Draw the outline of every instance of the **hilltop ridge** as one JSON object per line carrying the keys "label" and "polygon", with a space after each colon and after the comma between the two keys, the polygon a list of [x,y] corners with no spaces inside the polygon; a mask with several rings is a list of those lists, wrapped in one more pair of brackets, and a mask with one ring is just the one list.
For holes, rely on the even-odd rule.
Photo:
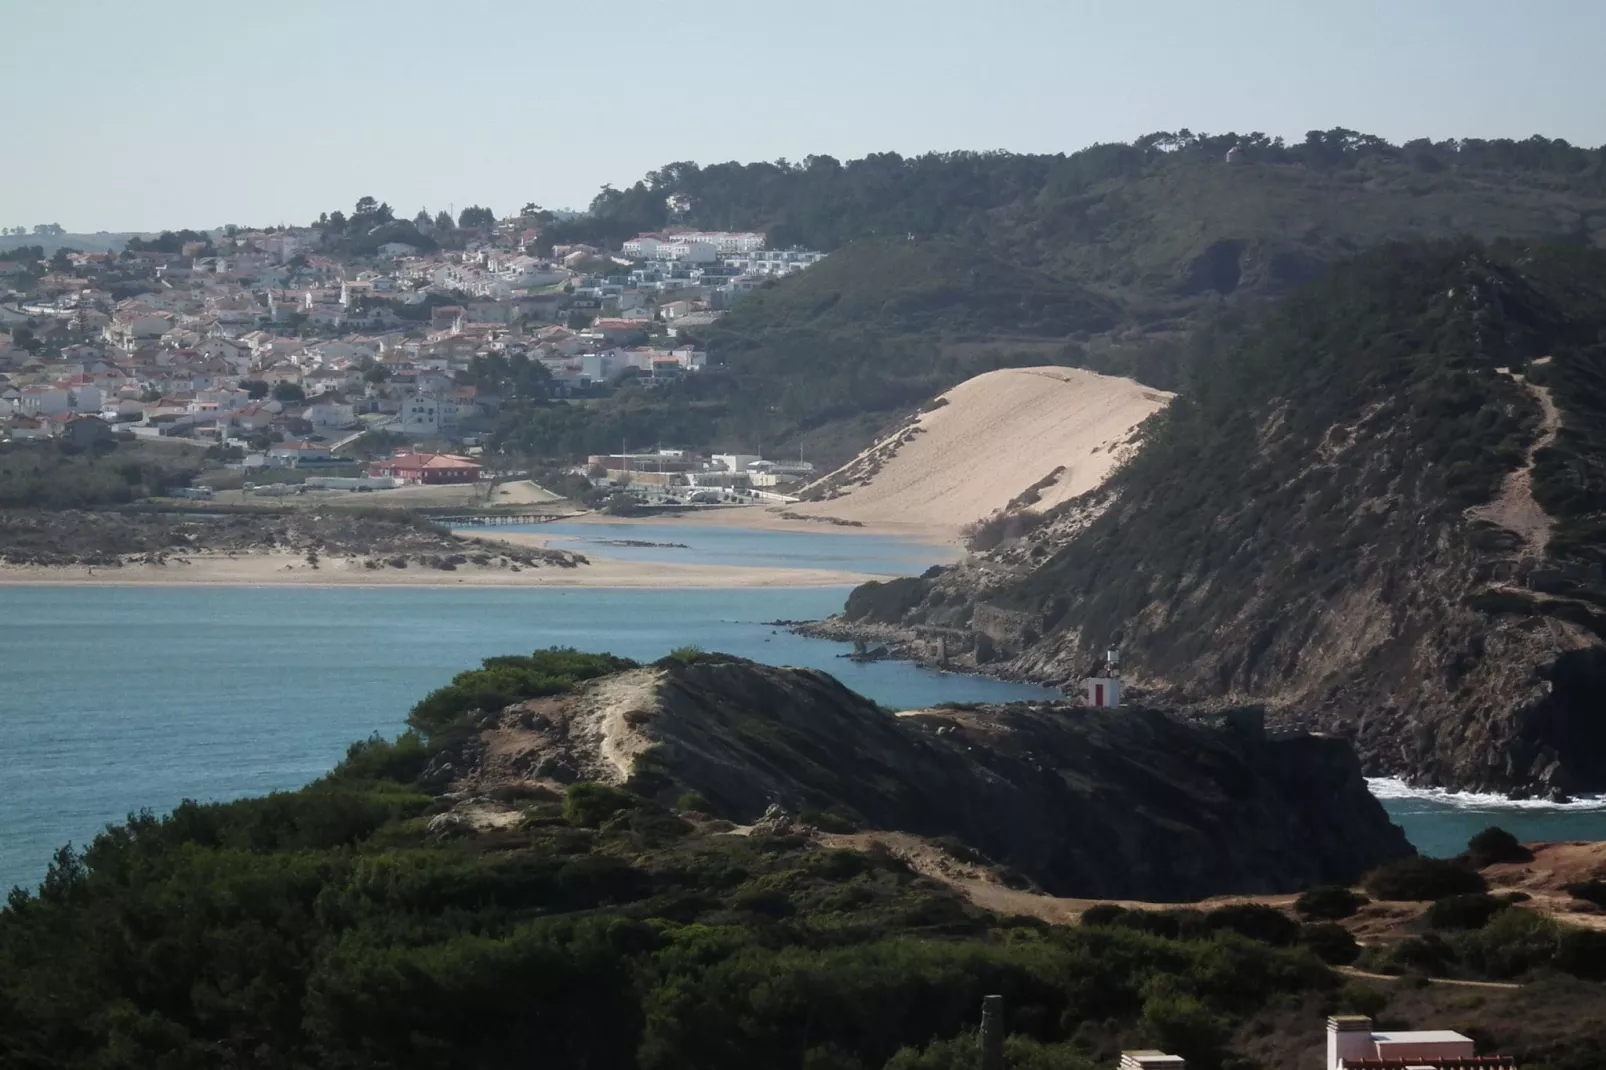
{"label": "hilltop ridge", "polygon": [[[1151,388],[1183,391],[1192,380],[1192,333],[1227,326],[1264,300],[1290,295],[1368,247],[1392,240],[1541,238],[1594,248],[1606,241],[1606,155],[1558,141],[1416,141],[1399,145],[1339,128],[1289,143],[1260,134],[1158,133],[1065,155],[953,153],[906,158],[887,152],[848,162],[814,156],[800,164],[670,164],[626,189],[604,191],[586,215],[549,229],[541,240],[613,242],[669,225],[764,230],[772,246],[800,245],[832,252],[810,269],[757,290],[714,325],[692,332],[727,373],[597,408],[594,453],[626,431],[638,438],[804,453],[826,468],[843,464],[930,398],[975,375],[1003,367],[1062,365],[1133,378]],[[503,440],[531,449],[573,433],[553,415],[503,430]]]}
{"label": "hilltop ridge", "polygon": [[1211,727],[1157,711],[1083,709],[1073,703],[889,713],[819,671],[770,667],[716,654],[629,670],[584,683],[571,694],[538,698],[492,713],[438,765],[451,767],[452,792],[475,798],[538,786],[559,790],[579,780],[613,784],[668,804],[691,792],[710,813],[751,825],[771,806],[852,826],[954,838],[1056,894],[1174,900],[1228,893],[1286,891],[1313,884],[1350,881],[1377,864],[1413,853],[1367,788],[1345,743],[1308,737],[1269,740],[1251,728]]}

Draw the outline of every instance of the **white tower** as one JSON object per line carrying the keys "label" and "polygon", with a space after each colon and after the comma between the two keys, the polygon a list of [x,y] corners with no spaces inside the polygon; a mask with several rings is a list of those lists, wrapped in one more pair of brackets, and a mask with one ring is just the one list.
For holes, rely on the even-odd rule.
{"label": "white tower", "polygon": [[1111,646],[1105,653],[1103,663],[1096,669],[1094,674],[1083,681],[1083,694],[1086,705],[1100,709],[1116,708],[1121,705],[1122,683],[1120,676],[1120,656],[1118,647]]}

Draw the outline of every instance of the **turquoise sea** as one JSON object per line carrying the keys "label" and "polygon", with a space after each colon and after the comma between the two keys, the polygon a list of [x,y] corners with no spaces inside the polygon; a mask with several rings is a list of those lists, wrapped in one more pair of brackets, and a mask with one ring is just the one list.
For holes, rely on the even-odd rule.
{"label": "turquoise sea", "polygon": [[[695,527],[666,523],[553,523],[501,526],[489,529],[492,538],[498,532],[517,532],[543,535],[556,547],[599,557],[656,563],[753,567],[800,567],[896,576],[917,574],[932,564],[949,562],[959,555],[952,547],[923,545],[884,536],[859,534],[852,530],[761,532],[716,527]],[[486,528],[468,528],[463,534],[485,535]],[[627,543],[650,543],[644,547]]]}
{"label": "turquoise sea", "polygon": [[[65,587],[0,589],[0,889],[37,883],[53,850],[65,842],[85,843],[106,825],[144,807],[163,812],[185,798],[223,800],[301,786],[330,769],[353,739],[398,732],[413,701],[484,657],[562,644],[650,660],[686,643],[772,663],[824,668],[848,686],[892,707],[913,708],[945,701],[1001,701],[1052,696],[1044,689],[928,670],[904,663],[855,664],[840,657],[846,645],[799,637],[764,622],[820,618],[839,610],[847,591],[841,588],[646,591],[638,590]],[[629,548],[725,562],[890,573],[911,573],[942,556],[926,547],[860,535],[756,533],[669,527],[664,534],[633,525],[620,539],[688,543],[687,549]],[[1422,850],[1453,854],[1482,825],[1499,822],[1525,838],[1606,838],[1606,810],[1429,797],[1379,785],[1377,791]]]}

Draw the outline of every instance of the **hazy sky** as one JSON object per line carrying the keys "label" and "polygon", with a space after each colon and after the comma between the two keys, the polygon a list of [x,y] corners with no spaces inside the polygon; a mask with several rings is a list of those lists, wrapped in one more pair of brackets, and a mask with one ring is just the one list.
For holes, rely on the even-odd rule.
{"label": "hazy sky", "polygon": [[625,185],[665,162],[773,159],[961,149],[1054,152],[1181,127],[1212,132],[1260,130],[1296,139],[1312,127],[1346,126],[1386,137],[1524,137],[1537,132],[1592,146],[1606,141],[1606,0],[1350,0],[1341,4],[1301,0],[907,0],[619,0],[575,2],[452,0],[0,0],[0,98],[8,104],[0,135],[0,227],[54,221],[76,231],[303,222],[371,193],[405,214],[479,202],[503,214],[527,202],[582,209],[604,182]]}

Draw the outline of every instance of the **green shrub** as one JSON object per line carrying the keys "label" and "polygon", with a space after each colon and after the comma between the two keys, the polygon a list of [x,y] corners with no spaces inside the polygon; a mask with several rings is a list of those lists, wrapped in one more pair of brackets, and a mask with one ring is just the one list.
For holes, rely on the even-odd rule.
{"label": "green shrub", "polygon": [[805,808],[799,812],[799,819],[806,824],[828,833],[849,834],[859,831],[863,826],[863,819],[848,808],[838,803],[824,809]]}
{"label": "green shrub", "polygon": [[1423,936],[1411,937],[1401,941],[1388,951],[1383,965],[1388,972],[1409,972],[1430,975],[1445,973],[1456,960],[1456,950],[1443,938],[1434,932]]}
{"label": "green shrub", "polygon": [[1354,981],[1345,984],[1336,995],[1333,1009],[1339,1013],[1356,1014],[1374,1017],[1388,1004],[1388,997],[1385,991],[1373,985]]}
{"label": "green shrub", "polygon": [[1168,1053],[1182,1056],[1190,1066],[1216,1066],[1221,1060],[1230,1034],[1226,1023],[1196,998],[1191,995],[1154,995],[1144,1002],[1140,1023],[1140,1027],[1145,1040]]}
{"label": "green shrub", "polygon": [[634,808],[641,802],[639,798],[618,788],[596,782],[582,782],[570,786],[566,791],[563,803],[563,817],[573,825],[593,828],[598,827],[617,814]]}
{"label": "green shrub", "polygon": [[1321,960],[1331,965],[1351,965],[1359,957],[1361,949],[1358,943],[1350,932],[1337,922],[1326,921],[1304,925],[1299,930],[1299,942],[1310,949]]}
{"label": "green shrub", "polygon": [[408,724],[427,738],[451,730],[463,715],[471,710],[498,711],[516,702],[568,692],[579,682],[634,667],[637,663],[605,654],[582,653],[570,648],[553,648],[526,656],[507,656],[484,659],[481,669],[459,673],[448,686],[436,690],[414,706],[408,717]]}
{"label": "green shrub", "polygon": [[374,780],[391,780],[403,783],[414,783],[423,772],[431,753],[417,732],[407,731],[393,741],[387,741],[375,733],[366,740],[353,743],[349,746],[344,760],[329,775],[329,779]]}
{"label": "green shrub", "polygon": [[1085,927],[1106,926],[1114,925],[1129,912],[1126,908],[1110,903],[1100,903],[1085,909],[1080,918],[1080,925]]}
{"label": "green shrub", "polygon": [[1431,928],[1439,930],[1470,930],[1483,928],[1499,911],[1509,908],[1509,904],[1486,893],[1475,893],[1449,896],[1433,902],[1426,914],[1427,923]]}
{"label": "green shrub", "polygon": [[1205,922],[1212,930],[1229,930],[1254,940],[1280,947],[1291,946],[1299,939],[1300,925],[1275,908],[1260,904],[1234,904],[1209,911],[1205,916]]}
{"label": "green shrub", "polygon": [[1557,924],[1530,911],[1512,909],[1501,911],[1480,930],[1457,935],[1455,945],[1460,958],[1468,968],[1484,976],[1499,978],[1515,978],[1550,964],[1557,954],[1561,931]]}
{"label": "green shrub", "polygon": [[679,810],[700,813],[713,813],[713,807],[703,795],[695,791],[689,791],[680,795],[675,806]]}
{"label": "green shrub", "polygon": [[1485,892],[1486,885],[1481,875],[1455,862],[1418,856],[1386,864],[1369,873],[1363,883],[1368,893],[1375,899],[1421,901],[1442,899],[1449,896]]}
{"label": "green shrub", "polygon": [[1598,879],[1593,879],[1588,881],[1569,884],[1563,888],[1572,898],[1595,904],[1606,908],[1606,881]]}
{"label": "green shrub", "polygon": [[690,665],[694,664],[704,657],[705,653],[701,647],[691,644],[675,648],[669,652],[666,659],[685,665]]}
{"label": "green shrub", "polygon": [[1498,827],[1490,826],[1469,839],[1466,855],[1470,863],[1479,868],[1494,864],[1527,862],[1533,859],[1532,852],[1522,845],[1512,833]]}
{"label": "green shrub", "polygon": [[1606,932],[1567,927],[1562,932],[1558,940],[1554,964],[1556,968],[1584,979],[1594,981],[1606,981]]}
{"label": "green shrub", "polygon": [[1305,918],[1335,921],[1353,916],[1359,908],[1368,902],[1366,897],[1345,887],[1334,885],[1311,888],[1300,895],[1294,906],[1295,911]]}

